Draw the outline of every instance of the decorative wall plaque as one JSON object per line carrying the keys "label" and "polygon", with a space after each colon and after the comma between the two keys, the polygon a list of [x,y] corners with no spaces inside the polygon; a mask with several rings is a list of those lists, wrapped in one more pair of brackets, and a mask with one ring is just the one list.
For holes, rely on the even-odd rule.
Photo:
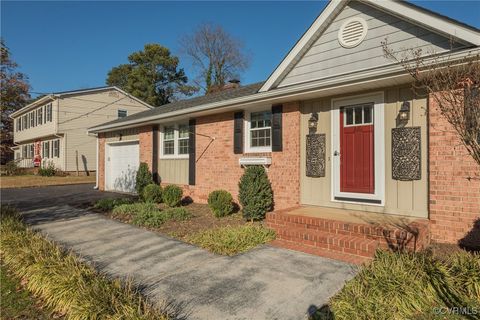
{"label": "decorative wall plaque", "polygon": [[308,134],[306,137],[306,176],[311,177],[325,177],[325,165],[326,143],[326,138],[325,134]]}
{"label": "decorative wall plaque", "polygon": [[406,181],[417,180],[421,179],[421,127],[406,127],[402,128],[392,128],[392,178],[396,180]]}

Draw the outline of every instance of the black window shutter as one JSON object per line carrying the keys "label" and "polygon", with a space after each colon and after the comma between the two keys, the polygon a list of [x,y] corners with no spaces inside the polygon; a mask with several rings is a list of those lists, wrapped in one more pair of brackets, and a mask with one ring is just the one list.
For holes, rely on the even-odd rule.
{"label": "black window shutter", "polygon": [[196,147],[195,145],[196,137],[195,133],[196,129],[196,120],[194,119],[190,119],[189,122],[189,176],[189,185],[195,185],[196,167]]}
{"label": "black window shutter", "polygon": [[234,154],[242,154],[243,152],[243,129],[244,113],[242,112],[236,112],[234,115]]}
{"label": "black window shutter", "polygon": [[158,159],[159,145],[158,141],[159,137],[159,134],[158,125],[154,125],[152,129],[152,137],[153,141],[151,142],[153,143],[152,150],[152,171],[153,181],[158,184],[161,182],[158,170],[158,165],[159,157]]}
{"label": "black window shutter", "polygon": [[275,105],[273,106],[272,107],[272,151],[276,152],[281,151],[282,151],[282,116],[283,106],[281,105]]}

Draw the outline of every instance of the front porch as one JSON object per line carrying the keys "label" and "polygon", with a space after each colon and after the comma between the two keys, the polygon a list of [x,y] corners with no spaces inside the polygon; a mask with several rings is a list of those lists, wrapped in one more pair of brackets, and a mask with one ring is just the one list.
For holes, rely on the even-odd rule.
{"label": "front porch", "polygon": [[268,213],[266,218],[267,226],[276,231],[277,239],[271,244],[278,246],[352,263],[359,264],[370,260],[377,249],[418,251],[428,246],[430,239],[428,219],[421,219],[394,215],[316,206],[303,206],[298,208]]}

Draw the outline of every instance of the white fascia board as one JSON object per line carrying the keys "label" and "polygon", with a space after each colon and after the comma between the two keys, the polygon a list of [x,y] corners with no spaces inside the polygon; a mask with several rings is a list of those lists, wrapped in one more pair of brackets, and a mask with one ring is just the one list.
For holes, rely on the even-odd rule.
{"label": "white fascia board", "polygon": [[360,0],[363,2],[371,6],[377,7],[383,11],[390,12],[400,17],[413,22],[413,23],[421,25],[429,29],[432,29],[440,33],[447,34],[455,38],[459,39],[477,46],[480,46],[480,32],[474,30],[462,25],[440,17],[434,14],[430,14],[422,10],[406,4],[401,1],[389,1],[367,0]]}
{"label": "white fascia board", "polygon": [[[409,76],[402,66],[398,64],[392,64],[381,68],[354,74],[349,74],[342,77],[335,77],[331,79],[304,83],[275,89],[270,91],[256,93],[251,95],[223,101],[201,105],[197,107],[178,110],[158,115],[107,125],[102,125],[86,129],[89,132],[97,133],[135,127],[160,121],[165,119],[176,120],[180,117],[185,118],[189,118],[197,116],[202,112],[214,110],[220,112],[223,108],[248,107],[254,104],[276,102],[280,99],[287,101],[292,101],[292,99],[300,99],[307,94],[312,94],[326,92],[334,88],[344,88],[361,84],[367,84],[393,78]],[[433,57],[427,59],[425,63],[433,62],[439,57],[444,56],[448,56],[450,62],[473,56],[480,55],[480,48],[468,49],[455,52],[449,52]]]}
{"label": "white fascia board", "polygon": [[33,108],[38,106],[48,101],[52,101],[55,99],[54,98],[51,94],[46,96],[45,96],[25,106],[9,115],[9,117],[13,119],[14,118],[17,116],[26,112]]}
{"label": "white fascia board", "polygon": [[117,87],[115,86],[111,87],[132,99],[142,104],[148,108],[153,110],[154,106],[152,106],[138,98]]}
{"label": "white fascia board", "polygon": [[328,18],[334,14],[339,7],[344,5],[348,1],[344,0],[331,0],[329,4],[325,8],[300,39],[289,52],[287,55],[277,67],[264,84],[259,90],[259,92],[264,92],[270,90],[274,84],[277,80],[289,66],[297,57],[301,51],[313,37],[319,28],[323,26],[328,20]]}

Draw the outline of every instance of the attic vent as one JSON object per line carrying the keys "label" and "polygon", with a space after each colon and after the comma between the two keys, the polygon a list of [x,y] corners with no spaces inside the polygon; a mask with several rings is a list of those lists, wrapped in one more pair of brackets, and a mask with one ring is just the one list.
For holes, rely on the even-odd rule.
{"label": "attic vent", "polygon": [[368,28],[365,20],[358,18],[351,18],[344,22],[341,27],[338,33],[338,38],[339,42],[343,47],[348,48],[352,48],[358,45],[363,41],[366,36]]}

